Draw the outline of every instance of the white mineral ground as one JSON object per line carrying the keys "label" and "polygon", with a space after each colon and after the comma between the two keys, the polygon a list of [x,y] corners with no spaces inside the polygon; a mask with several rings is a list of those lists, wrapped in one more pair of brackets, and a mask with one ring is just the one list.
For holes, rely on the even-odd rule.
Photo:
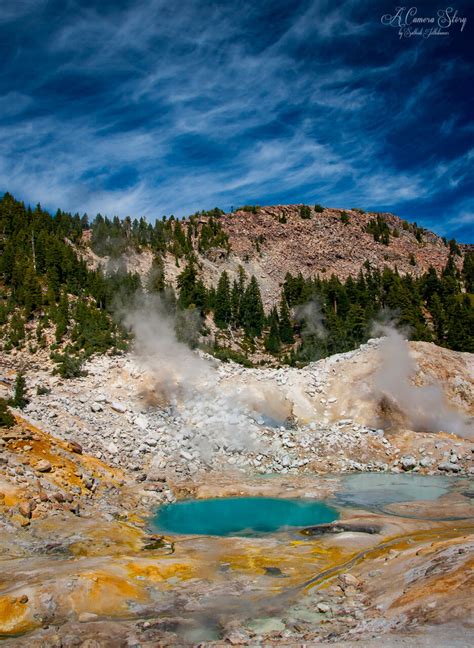
{"label": "white mineral ground", "polygon": [[[472,419],[474,403],[473,355],[445,350],[428,343],[408,343],[391,331],[387,337],[372,340],[355,351],[330,357],[302,368],[250,369],[191,353],[175,346],[138,347],[135,354],[95,357],[86,364],[87,376],[67,381],[53,375],[46,357],[26,371],[30,402],[11,430],[0,429],[0,634],[6,646],[139,646],[203,644],[210,645],[290,645],[337,640],[338,645],[468,645],[473,615],[472,578],[474,535],[474,509],[471,496],[473,468]],[[435,501],[396,505],[390,514],[344,509],[344,524],[376,528],[377,534],[356,530],[312,536],[284,532],[261,538],[155,537],[146,524],[156,505],[187,496],[266,495],[289,497],[326,497],[340,490],[339,473],[354,471],[455,475],[459,487]],[[12,382],[18,357],[2,358],[1,375]],[[37,387],[52,390],[37,396]]]}

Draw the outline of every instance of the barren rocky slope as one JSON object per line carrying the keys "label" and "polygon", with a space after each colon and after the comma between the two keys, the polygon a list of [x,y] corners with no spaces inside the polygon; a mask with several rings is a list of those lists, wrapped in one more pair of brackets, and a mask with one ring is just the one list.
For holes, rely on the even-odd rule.
{"label": "barren rocky slope", "polygon": [[[66,381],[50,375],[47,363],[32,370],[28,377],[31,399],[23,414],[31,421],[66,439],[76,439],[89,451],[117,466],[126,466],[139,472],[171,470],[192,474],[197,470],[222,469],[230,465],[264,471],[293,472],[352,468],[401,469],[400,459],[405,449],[415,454],[417,470],[435,469],[458,453],[461,461],[447,469],[456,472],[471,466],[462,459],[471,459],[465,441],[440,440],[435,433],[456,433],[472,439],[472,426],[468,418],[474,414],[473,355],[449,351],[426,343],[407,343],[397,339],[400,354],[410,351],[410,357],[416,361],[413,376],[396,376],[402,386],[398,393],[386,393],[385,376],[390,377],[391,366],[383,338],[372,340],[355,351],[332,356],[301,369],[248,369],[232,363],[223,363],[185,351],[179,362],[190,365],[188,371],[160,357],[145,359],[130,355],[96,357],[86,364],[87,376]],[[404,409],[412,393],[417,405],[415,412]],[[37,397],[35,392],[39,385],[51,392]],[[435,389],[433,394],[425,403],[425,389]],[[437,412],[431,412],[433,397]],[[424,457],[418,451],[418,446],[423,447]]]}
{"label": "barren rocky slope", "polygon": [[[432,232],[424,230],[420,241],[416,237],[414,228],[404,229],[402,219],[392,214],[381,214],[392,233],[388,246],[375,241],[373,235],[365,230],[376,214],[359,210],[326,208],[320,213],[311,208],[311,218],[301,219],[299,205],[278,205],[257,208],[255,213],[241,210],[221,216],[218,221],[229,238],[231,250],[229,255],[223,250],[214,248],[203,254],[196,253],[202,268],[202,278],[207,286],[216,285],[222,271],[226,270],[232,279],[236,278],[239,265],[243,266],[249,276],[254,274],[259,282],[265,306],[276,301],[287,271],[295,275],[301,272],[305,278],[320,275],[328,277],[333,274],[342,279],[350,275],[356,276],[367,260],[373,267],[382,269],[385,265],[402,273],[421,274],[433,266],[438,272],[445,267],[449,254],[449,249],[440,237]],[[129,271],[144,275],[151,269],[152,255],[146,249],[139,254],[132,252],[122,258]],[[177,267],[174,256],[168,253],[165,259],[165,273],[167,281],[174,283],[182,268]],[[108,263],[108,259],[102,259],[88,250],[87,259],[94,268],[100,263]],[[198,218],[200,224],[208,221],[207,215]],[[343,212],[348,215],[347,223],[340,220]],[[457,261],[462,264],[460,256]]]}

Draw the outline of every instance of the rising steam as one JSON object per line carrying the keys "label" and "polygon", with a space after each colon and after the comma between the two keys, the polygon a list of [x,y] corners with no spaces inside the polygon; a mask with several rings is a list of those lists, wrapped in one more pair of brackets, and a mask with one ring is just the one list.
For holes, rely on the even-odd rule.
{"label": "rising steam", "polygon": [[[148,295],[140,297],[124,318],[125,324],[133,331],[135,339],[135,359],[148,375],[148,401],[150,405],[170,406],[182,419],[182,434],[204,459],[221,448],[228,450],[257,450],[258,428],[254,421],[255,412],[276,420],[278,394],[271,400],[256,386],[238,387],[230,383],[226,385],[222,382],[215,362],[191,350],[188,345],[176,339],[175,318],[167,314],[161,299]],[[192,327],[193,321],[188,321],[185,326]]]}
{"label": "rising steam", "polygon": [[431,385],[417,386],[413,384],[413,378],[416,374],[417,366],[410,354],[408,344],[402,335],[391,326],[378,326],[378,332],[385,336],[379,345],[380,365],[374,376],[374,387],[375,395],[379,403],[385,404],[387,409],[404,420],[404,425],[416,431],[435,432],[446,431],[470,439],[474,437],[472,426],[456,411],[450,408],[446,401],[441,385],[435,381]]}
{"label": "rising steam", "polygon": [[302,305],[297,306],[294,311],[294,318],[298,321],[305,325],[302,332],[302,337],[314,336],[318,338],[323,339],[327,337],[327,332],[323,324],[324,318],[320,303],[315,299],[311,299],[311,300]]}

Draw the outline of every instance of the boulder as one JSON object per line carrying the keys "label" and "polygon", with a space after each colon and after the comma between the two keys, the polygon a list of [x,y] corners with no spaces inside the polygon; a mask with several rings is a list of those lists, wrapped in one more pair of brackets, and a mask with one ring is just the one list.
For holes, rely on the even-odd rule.
{"label": "boulder", "polygon": [[111,408],[115,411],[119,413],[123,413],[127,412],[127,408],[124,404],[117,402],[112,402],[111,404]]}
{"label": "boulder", "polygon": [[73,453],[82,454],[83,450],[81,445],[75,441],[69,441],[69,448]]}
{"label": "boulder", "polygon": [[43,472],[41,473],[49,472],[52,470],[52,466],[50,462],[46,459],[42,459],[37,463],[35,469],[39,472]]}
{"label": "boulder", "polygon": [[85,623],[89,622],[94,621],[98,618],[98,615],[93,613],[86,612],[82,612],[81,614],[80,612],[78,619],[80,623]]}
{"label": "boulder", "polygon": [[438,465],[438,470],[446,472],[460,472],[462,468],[461,467],[461,466],[455,463],[449,462],[443,462]]}
{"label": "boulder", "polygon": [[26,518],[30,519],[33,507],[31,502],[29,501],[23,501],[19,503],[18,509],[21,515],[22,515]]}
{"label": "boulder", "polygon": [[112,441],[107,446],[107,450],[112,454],[117,454],[119,450],[116,444]]}
{"label": "boulder", "polygon": [[360,586],[360,580],[353,575],[349,573],[342,573],[338,578],[341,589],[345,590],[350,587],[357,588]]}
{"label": "boulder", "polygon": [[416,467],[418,463],[415,457],[414,457],[410,455],[409,456],[405,456],[401,458],[400,462],[402,467],[405,471],[411,470]]}

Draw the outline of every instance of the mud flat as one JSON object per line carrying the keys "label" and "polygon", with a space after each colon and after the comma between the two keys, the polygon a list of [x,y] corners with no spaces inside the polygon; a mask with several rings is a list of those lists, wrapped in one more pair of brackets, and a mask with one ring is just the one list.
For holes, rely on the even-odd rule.
{"label": "mud flat", "polygon": [[[0,428],[0,637],[4,646],[103,647],[206,645],[293,645],[319,643],[346,645],[468,645],[472,634],[474,545],[473,448],[471,440],[448,431],[412,430],[400,418],[403,412],[382,408],[387,421],[381,426],[381,401],[368,397],[380,357],[377,339],[354,351],[301,368],[253,369],[219,363],[213,367],[207,384],[183,385],[163,400],[158,376],[145,370],[133,355],[93,358],[87,365],[88,375],[67,382],[51,375],[49,366],[31,366],[27,378],[29,403],[12,429]],[[162,532],[153,525],[158,507],[182,500],[228,497],[319,501],[337,510],[337,518],[301,527],[276,528],[270,533],[221,536]],[[414,379],[422,386],[445,380],[448,406],[469,422],[474,394],[471,357],[417,342],[410,347],[420,368]],[[14,369],[5,365],[1,388],[6,396],[14,377]]]}
{"label": "mud flat", "polygon": [[[473,479],[438,477],[424,492],[422,486],[388,499],[380,496],[380,484],[361,489],[349,480],[365,478],[360,475],[276,475],[242,474],[210,473],[203,480],[180,477],[159,482],[137,482],[125,471],[119,470],[23,422],[11,431],[3,454],[9,457],[1,480],[0,537],[0,631],[4,646],[80,646],[231,645],[292,645],[301,642],[365,642],[385,636],[396,645],[418,645],[419,636],[441,637],[450,636],[468,640],[473,613],[472,578],[474,539]],[[340,517],[331,523],[247,537],[159,534],[153,527],[153,514],[161,503],[189,497],[266,496],[325,501],[337,507]],[[351,502],[351,494],[363,492],[363,501]],[[443,623],[455,627],[454,634],[445,633]],[[427,498],[414,500],[417,491]],[[405,483],[411,476],[399,475]]]}

